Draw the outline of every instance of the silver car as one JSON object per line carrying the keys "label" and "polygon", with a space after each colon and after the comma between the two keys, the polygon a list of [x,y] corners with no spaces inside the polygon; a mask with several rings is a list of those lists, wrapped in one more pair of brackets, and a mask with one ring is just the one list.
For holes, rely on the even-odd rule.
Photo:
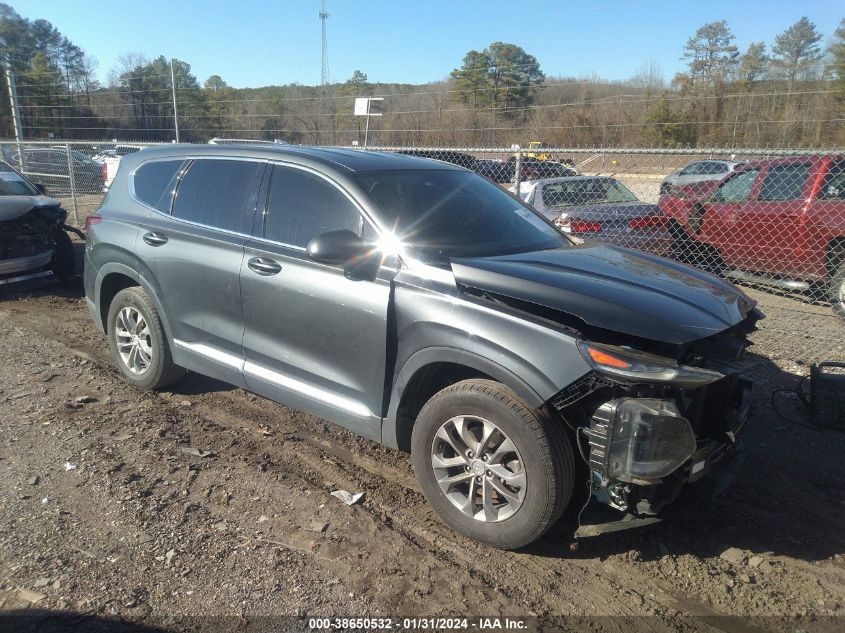
{"label": "silver car", "polygon": [[680,170],[669,175],[661,182],[660,193],[665,194],[675,187],[692,183],[708,181],[719,181],[738,166],[744,164],[744,161],[708,159],[692,162]]}

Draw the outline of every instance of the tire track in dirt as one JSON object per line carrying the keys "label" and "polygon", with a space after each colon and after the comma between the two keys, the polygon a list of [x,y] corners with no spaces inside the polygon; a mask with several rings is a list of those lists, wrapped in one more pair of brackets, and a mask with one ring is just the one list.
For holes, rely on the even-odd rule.
{"label": "tire track in dirt", "polygon": [[[298,435],[308,446],[308,451],[296,451],[294,457],[317,474],[312,484],[325,487],[325,481],[335,482],[343,477],[360,484],[368,490],[377,507],[375,513],[385,526],[396,531],[418,548],[435,553],[441,562],[468,571],[489,589],[496,589],[542,613],[581,613],[587,616],[598,604],[603,614],[628,615],[632,611],[630,603],[614,597],[621,592],[630,590],[643,597],[666,627],[672,629],[679,625],[677,612],[710,619],[723,615],[703,603],[680,596],[631,570],[610,567],[595,561],[560,560],[560,552],[548,546],[544,556],[523,553],[495,552],[495,556],[505,559],[508,573],[492,573],[477,561],[491,558],[490,550],[451,532],[432,516],[409,473],[312,434],[300,426],[294,427],[279,420],[278,411],[267,411],[267,400],[260,406],[250,401],[241,390],[195,395],[196,410],[208,419],[230,429],[249,429],[258,440],[265,440],[262,449],[270,448],[264,430],[272,426],[285,433]],[[67,336],[86,327],[80,325],[87,317],[79,318],[80,309],[72,310],[74,319],[57,324],[67,333],[63,336],[57,332],[55,315],[32,303],[17,303],[13,309],[0,311],[0,318],[35,331],[67,347],[79,357],[103,366],[117,376],[103,343],[99,346],[68,341]],[[219,399],[249,415],[235,416],[220,408]],[[716,627],[729,632],[752,629],[732,624],[728,627],[720,617]],[[405,503],[396,504],[396,499],[411,497],[411,508]],[[181,396],[164,393],[158,397],[168,400]],[[327,455],[341,461],[334,464],[325,460]],[[270,409],[280,406],[270,402]],[[312,419],[310,426],[320,425]]]}

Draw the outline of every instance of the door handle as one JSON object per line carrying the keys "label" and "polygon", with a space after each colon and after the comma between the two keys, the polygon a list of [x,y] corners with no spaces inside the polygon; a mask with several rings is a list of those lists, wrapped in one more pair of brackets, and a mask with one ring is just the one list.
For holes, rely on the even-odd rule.
{"label": "door handle", "polygon": [[164,235],[159,233],[151,232],[147,232],[142,238],[144,242],[151,246],[159,246],[163,245],[168,242],[168,238]]}
{"label": "door handle", "polygon": [[278,274],[282,269],[281,265],[273,260],[264,258],[255,257],[248,260],[248,267],[255,272],[260,275],[266,276]]}

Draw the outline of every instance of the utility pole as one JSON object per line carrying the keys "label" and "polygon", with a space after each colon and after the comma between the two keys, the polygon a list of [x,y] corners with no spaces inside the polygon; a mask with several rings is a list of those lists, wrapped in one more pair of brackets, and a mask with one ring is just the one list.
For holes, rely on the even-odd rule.
{"label": "utility pole", "polygon": [[173,59],[171,57],[170,67],[172,95],[174,114],[175,139],[178,144],[180,141],[178,119],[177,103],[176,96],[175,78],[174,69]]}
{"label": "utility pole", "polygon": [[325,90],[329,82],[328,56],[327,49],[327,44],[326,21],[330,15],[326,11],[325,0],[321,0],[321,10],[318,15],[321,21],[321,96],[324,96]]}
{"label": "utility pole", "polygon": [[25,169],[25,159],[22,144],[23,140],[22,123],[14,74],[13,73],[10,66],[6,66],[6,79],[7,83],[14,130],[20,164],[19,165],[20,169]]}

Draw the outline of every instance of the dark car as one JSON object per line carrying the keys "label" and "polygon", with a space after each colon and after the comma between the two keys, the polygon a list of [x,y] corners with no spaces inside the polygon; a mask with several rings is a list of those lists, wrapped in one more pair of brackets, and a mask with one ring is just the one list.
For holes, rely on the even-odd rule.
{"label": "dark car", "polygon": [[467,168],[472,170],[477,160],[472,155],[460,152],[447,150],[431,150],[409,149],[399,151],[396,153],[407,155],[422,157],[449,163]]}
{"label": "dark car", "polygon": [[[522,181],[545,178],[573,176],[577,176],[577,171],[557,161],[541,160],[534,158],[523,158],[521,162],[521,171],[520,180]],[[471,167],[475,172],[496,183],[514,183],[516,175],[516,157],[511,157],[505,161],[489,160],[479,160]]]}
{"label": "dark car", "polygon": [[72,242],[64,229],[67,213],[56,200],[43,195],[43,191],[5,162],[0,161],[0,286],[22,281],[53,275],[65,282],[74,276],[74,258]]}
{"label": "dark car", "polygon": [[[73,192],[87,194],[99,194],[103,192],[106,175],[105,165],[101,164],[79,151],[70,150],[70,156],[66,147],[40,147],[23,149],[23,159],[16,151],[12,157],[14,166],[29,177],[33,182],[43,185],[51,195],[69,195]],[[73,173],[72,186],[70,174],[72,168]]]}
{"label": "dark car", "polygon": [[669,253],[672,239],[668,229],[668,219],[661,211],[659,205],[641,202],[635,194],[614,178],[597,176],[578,176],[576,177],[544,179],[525,183],[521,186],[521,196],[563,231],[578,237],[595,239],[664,256]]}
{"label": "dark car", "polygon": [[640,518],[654,515],[689,483],[732,461],[751,406],[751,382],[736,369],[750,331],[760,316],[752,300],[727,282],[694,268],[635,251],[565,236],[531,207],[478,175],[448,163],[395,154],[324,148],[173,145],[125,156],[102,207],[91,219],[85,258],[85,293],[92,318],[106,333],[116,366],[129,383],[155,390],[179,381],[187,369],[211,376],[334,422],[365,437],[411,453],[416,477],[431,506],[454,529],[496,547],[516,548],[536,540],[568,509],[574,491],[590,486],[596,502]]}

